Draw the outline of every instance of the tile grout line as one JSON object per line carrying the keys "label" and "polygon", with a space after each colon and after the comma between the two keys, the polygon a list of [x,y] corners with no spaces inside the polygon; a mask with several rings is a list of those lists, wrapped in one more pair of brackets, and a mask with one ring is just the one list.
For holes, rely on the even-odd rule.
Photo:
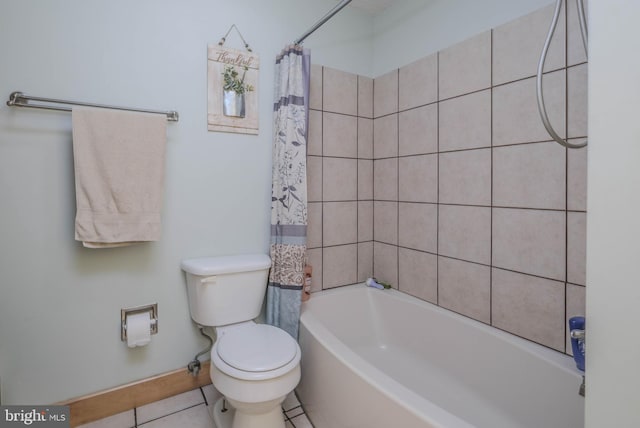
{"label": "tile grout line", "polygon": [[[560,208],[525,207],[521,206],[493,205],[472,204],[458,203],[442,202],[407,200],[399,200],[399,201],[388,199],[379,199],[374,202],[397,202],[409,204],[432,205],[437,205],[457,207],[493,208],[508,210],[533,211],[564,213],[566,211],[573,213],[582,213],[586,214],[586,210],[567,210]],[[327,200],[326,203],[354,203],[359,201],[350,199],[348,200]],[[359,202],[373,202],[375,201],[372,199],[364,199]],[[320,202],[314,201],[309,202],[315,204]],[[320,247],[312,247],[316,249]]]}
{"label": "tile grout line", "polygon": [[[356,240],[357,244],[356,253],[356,280],[359,281],[362,277],[360,275],[367,276],[365,268],[361,271],[361,264],[360,259],[361,255],[361,243],[366,241],[361,241],[360,230],[360,226],[361,202],[367,201],[366,197],[361,199],[360,190],[360,165],[362,160],[363,168],[362,172],[366,173],[367,169],[364,165],[369,160],[361,157],[360,144],[360,126],[361,120],[365,120],[361,123],[368,123],[365,115],[366,111],[360,112],[360,97],[361,81],[366,77],[358,74],[357,79],[356,107],[357,113],[356,133],[357,139],[356,143],[357,173],[357,199]],[[371,79],[371,110],[373,110],[373,79]],[[362,88],[365,92],[368,86],[362,81]],[[363,182],[363,187],[367,184],[366,175]],[[366,210],[363,205],[362,213],[366,216]],[[371,160],[371,170],[373,173],[373,160]],[[373,121],[371,121],[371,129],[373,129]],[[367,254],[363,248],[362,254]],[[373,181],[373,174],[371,174],[371,181]],[[373,133],[370,138],[373,139]],[[366,106],[362,106],[364,110]]]}
{"label": "tile grout line", "polygon": [[493,104],[494,90],[493,86],[494,82],[493,57],[494,41],[494,29],[491,29],[490,36],[490,82],[491,86],[490,95],[490,140],[491,148],[490,171],[490,235],[489,274],[489,325],[493,325],[493,239],[494,189],[493,175],[494,161],[494,157],[493,136],[494,132],[493,125]]}
{"label": "tile grout line", "polygon": [[373,79],[372,88],[372,116],[374,117],[372,120],[372,149],[371,154],[373,159],[372,162],[372,196],[371,231],[372,243],[371,270],[371,276],[375,277],[375,246],[375,208],[376,204],[375,191],[376,160],[375,145],[376,136],[375,129],[375,103],[376,83],[376,79]]}
{"label": "tile grout line", "polygon": [[321,157],[320,188],[321,189],[320,200],[322,201],[320,209],[320,243],[321,249],[320,254],[322,270],[321,271],[321,282],[320,286],[321,290],[325,289],[324,285],[325,277],[324,272],[325,268],[324,263],[324,203],[325,205],[324,196],[324,137],[325,139],[324,130],[324,92],[325,88],[324,81],[324,75],[325,67],[322,65],[320,78],[321,82],[320,100],[321,114],[321,139],[320,143],[321,145],[320,149]]}
{"label": "tile grout line", "polygon": [[399,207],[400,174],[399,153],[400,155],[399,146],[400,124],[400,112],[399,114],[400,106],[400,69],[398,68],[396,72],[397,74],[397,92],[396,131],[395,139],[396,153],[395,161],[396,165],[396,225],[395,231],[396,243],[396,261],[395,265],[396,271],[396,275],[395,280],[397,289],[400,290],[400,261],[399,232],[400,221],[399,216],[400,212]]}
{"label": "tile grout line", "polygon": [[356,154],[355,152],[356,160],[356,260],[355,273],[356,281],[360,280],[359,271],[359,253],[360,249],[359,242],[360,242],[359,229],[360,191],[359,193],[360,176],[359,141],[359,130],[360,116],[359,118],[360,110],[359,105],[360,75],[356,75]]}
{"label": "tile grout line", "polygon": [[205,405],[208,406],[209,406],[209,404],[205,394],[202,387],[199,387],[199,389],[201,393],[204,400]]}
{"label": "tile grout line", "polygon": [[[568,227],[569,229],[568,196],[568,183],[569,167],[568,163],[569,153],[569,148],[565,147],[565,178],[564,182],[565,188],[565,268],[564,301],[563,332],[564,353],[568,354],[567,343],[567,325],[568,303],[567,298],[569,258],[568,256],[569,238]],[[565,2],[565,6],[564,10],[565,16],[565,38],[564,42],[565,46],[565,119],[565,136],[567,143],[569,139],[569,85],[568,52],[569,25],[568,14],[568,3]]]}
{"label": "tile grout line", "polygon": [[171,412],[155,418],[150,419],[140,424],[137,423],[137,416],[136,419],[136,426],[137,428],[145,425],[151,422],[157,421],[159,420],[179,413],[199,406],[205,404],[204,402],[200,402],[186,407],[179,410],[173,411]]}
{"label": "tile grout line", "polygon": [[440,98],[440,84],[439,80],[440,76],[440,50],[436,54],[436,103],[437,101],[436,110],[436,191],[436,255],[436,305],[440,306],[440,293],[439,260],[439,232],[440,218],[439,214],[440,210],[440,194],[439,190],[440,176],[440,107],[441,103]]}

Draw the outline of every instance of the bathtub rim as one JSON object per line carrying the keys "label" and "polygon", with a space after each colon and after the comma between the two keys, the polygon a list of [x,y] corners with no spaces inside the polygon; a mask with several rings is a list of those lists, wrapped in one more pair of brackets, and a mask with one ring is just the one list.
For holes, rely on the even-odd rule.
{"label": "bathtub rim", "polygon": [[[505,340],[526,351],[540,356],[545,361],[556,367],[580,377],[586,374],[576,368],[573,357],[560,351],[522,337],[510,332],[474,319],[395,289],[380,290],[369,287],[362,283],[356,283],[312,293],[312,298],[325,298],[334,294],[353,293],[364,288],[364,292],[375,296],[379,293],[385,293],[399,300],[434,311],[439,314],[458,321],[496,337]],[[301,315],[307,312],[313,312],[313,308],[309,308],[309,301],[302,305]]]}
{"label": "bathtub rim", "polygon": [[[395,289],[383,290],[374,289],[361,283],[357,283],[313,293],[311,299],[302,306],[300,322],[318,342],[332,353],[335,358],[391,400],[421,419],[435,427],[474,427],[470,423],[426,399],[382,371],[353,351],[337,337],[314,314],[313,301],[323,299],[342,294],[363,294],[377,298],[377,293],[383,293],[392,298],[433,311],[440,315],[481,331],[497,338],[503,340],[524,351],[535,355],[546,363],[574,377],[576,381],[576,393],[584,374],[576,368],[572,357],[558,351],[441,307]],[[404,400],[397,400],[397,396],[402,396]],[[362,295],[358,299],[366,297]]]}

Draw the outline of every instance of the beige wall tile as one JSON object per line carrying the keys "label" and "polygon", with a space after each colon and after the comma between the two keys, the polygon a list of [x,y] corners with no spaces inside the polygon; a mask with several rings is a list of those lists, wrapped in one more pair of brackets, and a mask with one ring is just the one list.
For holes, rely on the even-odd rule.
{"label": "beige wall tile", "polygon": [[371,241],[367,242],[361,243],[358,244],[358,282],[364,282],[368,278],[373,277],[373,251],[374,243]]}
{"label": "beige wall tile", "polygon": [[373,159],[373,119],[358,118],[358,158],[365,159]]}
{"label": "beige wall tile", "polygon": [[563,281],[565,277],[565,213],[561,211],[550,211],[523,209],[493,208],[493,262],[494,266]]}
{"label": "beige wall tile", "polygon": [[366,118],[373,118],[373,79],[368,77],[362,76],[358,76],[358,116]]}
{"label": "beige wall tile", "polygon": [[[584,147],[579,149],[572,149],[568,150],[568,163],[567,186],[568,197],[567,202],[569,210],[586,211],[587,203],[587,169],[588,147]],[[574,144],[582,143],[585,139],[578,139],[569,141]]]}
{"label": "beige wall tile", "polygon": [[376,118],[393,113],[398,112],[398,70],[394,70],[384,75],[374,79],[374,92],[373,96],[374,102],[374,118]]}
{"label": "beige wall tile", "polygon": [[358,119],[353,116],[347,116],[342,114],[328,113],[323,113],[322,128],[323,142],[322,153],[325,156],[333,156],[355,158],[358,156]]}
{"label": "beige wall tile", "polygon": [[358,89],[357,80],[357,75],[350,73],[326,67],[324,67],[323,92],[323,110],[326,111],[340,113],[357,116]]}
{"label": "beige wall tile", "polygon": [[439,177],[438,181],[439,189],[439,202],[452,204],[491,205],[491,148],[445,153],[439,154]]}
{"label": "beige wall tile", "polygon": [[357,213],[357,202],[324,202],[322,215],[323,221],[323,246],[329,246],[356,243],[358,230],[357,222],[358,218]]}
{"label": "beige wall tile", "polygon": [[491,208],[487,207],[457,206],[440,204],[439,208],[438,223],[438,254],[479,263],[489,264],[491,252]]}
{"label": "beige wall tile", "polygon": [[575,284],[586,285],[586,229],[587,213],[568,212],[567,217],[567,281]]}
{"label": "beige wall tile", "polygon": [[314,292],[322,290],[323,267],[322,264],[322,248],[318,248],[314,249],[307,249],[307,263],[312,266],[313,270],[312,275],[312,287],[311,291]]}
{"label": "beige wall tile", "polygon": [[566,149],[555,142],[528,144],[495,148],[493,154],[493,203],[498,206],[549,209],[565,209],[565,189]]}
{"label": "beige wall tile", "polygon": [[398,201],[398,158],[391,158],[389,159],[374,160],[374,199],[379,200]]}
{"label": "beige wall tile", "polygon": [[400,246],[418,250],[436,253],[437,249],[437,205],[433,204],[411,203],[399,203],[398,226],[398,241]]}
{"label": "beige wall tile", "polygon": [[[538,112],[536,97],[536,88],[535,77],[493,88],[493,146],[528,142],[545,141],[552,140],[543,125]],[[548,117],[555,130],[563,138],[565,134],[565,71],[559,71],[544,75],[543,89]]]}
{"label": "beige wall tile", "polygon": [[567,327],[566,336],[566,354],[573,355],[570,337],[570,331],[568,327],[569,319],[575,316],[585,316],[586,310],[586,301],[585,297],[586,287],[570,284],[566,284],[566,315],[565,326]]}
{"label": "beige wall tile", "polygon": [[417,108],[401,112],[398,117],[398,152],[400,156],[419,154],[437,153],[438,149],[438,106],[435,104]]}
{"label": "beige wall tile", "polygon": [[373,155],[375,159],[385,158],[399,155],[398,154],[398,117],[396,113],[388,116],[382,117],[374,120],[373,147]]}
{"label": "beige wall tile", "polygon": [[491,86],[491,31],[486,31],[439,52],[439,99],[441,100],[487,88]]}
{"label": "beige wall tile", "polygon": [[374,277],[382,281],[392,284],[393,288],[398,288],[398,254],[397,256],[398,246],[375,242],[374,243]]}
{"label": "beige wall tile", "polygon": [[307,207],[308,212],[307,241],[307,248],[314,248],[322,246],[322,202],[310,202]]}
{"label": "beige wall tile", "polygon": [[312,156],[307,156],[307,197],[309,202],[313,202],[322,201],[322,157]]}
{"label": "beige wall tile", "polygon": [[329,158],[324,156],[323,161],[323,192],[322,197],[324,201],[332,201],[357,200],[357,159]]}
{"label": "beige wall tile", "polygon": [[322,95],[323,67],[312,63],[310,73],[310,95],[309,108],[311,109],[322,110]]}
{"label": "beige wall tile", "polygon": [[398,159],[399,171],[399,184],[398,197],[400,201],[415,202],[437,202],[438,194],[438,158],[436,154],[431,155],[424,155],[404,157]]}
{"label": "beige wall tile", "polygon": [[344,245],[323,248],[323,256],[322,260],[323,268],[323,289],[344,285],[352,284],[357,281],[357,244]]}
{"label": "beige wall tile", "polygon": [[564,311],[565,307],[564,294],[564,283],[506,271],[494,268],[492,276],[492,325],[562,352],[565,346],[564,331]]}
{"label": "beige wall tile", "polygon": [[[555,3],[497,27],[493,31],[493,84],[496,85],[535,75],[536,73],[541,51],[545,42],[549,28],[554,13]],[[565,66],[565,13],[563,7],[545,62],[545,72],[557,69]]]}
{"label": "beige wall tile", "polygon": [[491,90],[482,91],[444,101],[439,104],[439,151],[445,151],[491,146]]}
{"label": "beige wall tile", "polygon": [[587,110],[588,106],[587,93],[587,84],[588,77],[587,64],[583,64],[574,67],[570,67],[567,71],[567,87],[568,91],[567,106],[567,112],[568,134],[569,138],[582,137],[587,136]]}
{"label": "beige wall tile", "polygon": [[357,158],[358,140],[357,134],[358,128],[356,116],[350,116],[338,114],[323,112],[323,156],[331,156]]}
{"label": "beige wall tile", "polygon": [[390,202],[374,201],[374,240],[380,242],[397,245],[398,241],[398,202]]}
{"label": "beige wall tile", "polygon": [[432,54],[399,69],[399,109],[404,110],[435,102],[438,94],[437,54]]}
{"label": "beige wall tile", "polygon": [[429,302],[437,304],[438,294],[437,271],[437,256],[427,253],[404,248],[399,248],[398,253],[399,275],[398,284],[399,290]]}
{"label": "beige wall tile", "polygon": [[438,301],[441,306],[485,323],[490,323],[491,319],[490,314],[490,268],[491,267],[438,256]]}
{"label": "beige wall tile", "polygon": [[373,201],[359,201],[358,204],[358,242],[369,241],[374,240],[373,219],[373,205]]}
{"label": "beige wall tile", "polygon": [[313,155],[322,156],[322,118],[323,114],[321,111],[311,110],[309,112],[309,127],[307,147],[307,155]]}
{"label": "beige wall tile", "polygon": [[366,200],[373,199],[373,160],[362,160],[358,159],[358,200]]}

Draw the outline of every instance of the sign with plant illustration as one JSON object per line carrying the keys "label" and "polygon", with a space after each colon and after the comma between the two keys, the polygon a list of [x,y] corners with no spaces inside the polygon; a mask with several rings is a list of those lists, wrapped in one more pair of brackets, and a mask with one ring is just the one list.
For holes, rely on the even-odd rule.
{"label": "sign with plant illustration", "polygon": [[219,44],[217,45],[208,45],[208,131],[215,131],[252,134],[258,134],[258,85],[259,57],[250,50],[244,51],[227,48]]}

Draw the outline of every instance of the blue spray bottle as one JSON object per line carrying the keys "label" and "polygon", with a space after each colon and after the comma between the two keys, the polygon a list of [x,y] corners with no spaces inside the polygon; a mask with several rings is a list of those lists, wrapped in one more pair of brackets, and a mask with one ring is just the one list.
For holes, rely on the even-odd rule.
{"label": "blue spray bottle", "polygon": [[585,369],[585,317],[581,316],[577,316],[569,319],[569,326],[573,355],[577,368],[583,372]]}

